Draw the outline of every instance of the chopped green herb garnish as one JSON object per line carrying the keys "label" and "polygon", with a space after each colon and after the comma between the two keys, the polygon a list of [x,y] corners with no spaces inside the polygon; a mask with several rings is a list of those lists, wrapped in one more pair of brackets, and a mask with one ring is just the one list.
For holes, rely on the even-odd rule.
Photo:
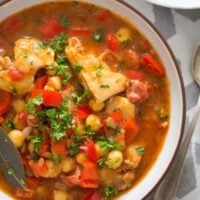
{"label": "chopped green herb garnish", "polygon": [[58,165],[60,164],[62,159],[61,158],[59,155],[55,155],[53,156],[53,160],[57,166]]}
{"label": "chopped green herb garnish", "polygon": [[122,146],[119,144],[113,142],[112,139],[105,140],[107,139],[102,137],[98,143],[99,143],[100,147],[102,150],[103,151],[105,152],[116,149],[116,150],[121,149]]}
{"label": "chopped green herb garnish", "polygon": [[15,171],[14,168],[11,167],[7,169],[7,174],[10,175],[14,175]]}
{"label": "chopped green herb garnish", "polygon": [[65,27],[69,26],[69,22],[66,14],[62,14],[64,15],[61,15],[60,20],[60,24]]}
{"label": "chopped green herb garnish", "polygon": [[74,155],[78,153],[80,149],[80,145],[78,144],[73,144],[70,146],[69,153],[70,155]]}
{"label": "chopped green herb garnish", "polygon": [[67,62],[67,57],[66,56],[58,55],[57,56],[56,61],[58,64],[59,65],[65,64],[66,60]]}
{"label": "chopped green herb garnish", "polygon": [[68,38],[65,34],[61,34],[55,37],[55,41],[54,42],[50,44],[50,47],[55,51],[63,51],[65,48],[67,44]]}
{"label": "chopped green herb garnish", "polygon": [[42,135],[38,135],[40,136],[32,136],[31,139],[31,143],[33,144],[34,150],[37,154],[40,150],[41,144],[44,140],[44,136]]}
{"label": "chopped green herb garnish", "polygon": [[45,48],[47,45],[43,42],[39,42],[38,46],[35,48],[39,50]]}
{"label": "chopped green herb garnish", "polygon": [[60,75],[65,75],[65,73],[69,70],[69,66],[67,65],[61,64],[56,66],[55,67],[56,71],[57,69],[57,74]]}
{"label": "chopped green herb garnish", "polygon": [[102,74],[102,65],[99,65],[97,68],[96,72],[94,73],[98,76],[101,76]]}
{"label": "chopped green herb garnish", "polygon": [[66,136],[66,132],[65,125],[57,122],[58,121],[52,120],[50,120],[50,125],[52,129],[50,136],[53,141],[57,141],[65,137]]}
{"label": "chopped green herb garnish", "polygon": [[103,89],[109,88],[109,85],[100,85],[100,88],[105,88]]}
{"label": "chopped green herb garnish", "polygon": [[93,37],[94,41],[99,42],[103,40],[104,36],[104,29],[100,28],[102,29],[98,29],[98,30],[94,32]]}
{"label": "chopped green herb garnish", "polygon": [[145,152],[144,147],[136,147],[135,149],[138,155],[143,155]]}
{"label": "chopped green herb garnish", "polygon": [[85,89],[82,95],[79,95],[77,91],[74,91],[71,95],[71,96],[76,102],[77,107],[79,104],[80,106],[80,104],[85,98],[89,96],[88,90],[87,92]]}
{"label": "chopped green herb garnish", "polygon": [[90,135],[94,135],[95,133],[92,127],[91,126],[87,126],[86,129],[87,134]]}
{"label": "chopped green herb garnish", "polygon": [[104,193],[104,200],[111,200],[112,196],[117,194],[118,192],[116,188],[115,190],[115,188],[111,186],[107,186],[106,188],[105,186]]}
{"label": "chopped green herb garnish", "polygon": [[103,168],[105,164],[105,162],[107,158],[105,157],[101,157],[97,162],[99,168]]}
{"label": "chopped green herb garnish", "polygon": [[77,66],[74,66],[74,69],[76,72],[80,72],[83,68],[83,67],[79,65],[75,65]]}
{"label": "chopped green herb garnish", "polygon": [[50,118],[51,119],[55,119],[57,116],[57,112],[55,108],[51,108],[51,109],[46,110],[46,116]]}
{"label": "chopped green herb garnish", "polygon": [[38,106],[42,104],[43,102],[43,98],[41,94],[32,99],[26,104],[26,108],[29,113],[34,114],[35,114],[35,106]]}
{"label": "chopped green herb garnish", "polygon": [[12,120],[7,120],[5,123],[5,124],[7,127],[12,129],[15,128],[15,124],[14,123]]}

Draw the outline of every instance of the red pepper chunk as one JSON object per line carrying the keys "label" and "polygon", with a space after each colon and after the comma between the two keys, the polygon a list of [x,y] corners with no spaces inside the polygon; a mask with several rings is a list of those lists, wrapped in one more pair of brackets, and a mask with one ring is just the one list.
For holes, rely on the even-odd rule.
{"label": "red pepper chunk", "polygon": [[97,163],[98,159],[99,161],[99,156],[97,152],[93,141],[91,140],[90,140],[87,145],[86,154],[89,160],[94,163]]}
{"label": "red pepper chunk", "polygon": [[0,90],[0,115],[6,113],[10,107],[11,106],[13,97],[12,94],[2,90]]}
{"label": "red pepper chunk", "polygon": [[133,142],[131,141],[136,137],[139,130],[139,128],[134,118],[132,117],[128,118],[124,123],[125,135],[125,139],[127,143]]}
{"label": "red pepper chunk", "polygon": [[45,133],[44,134],[44,139],[41,144],[40,147],[39,155],[42,157],[44,157],[48,151],[50,146],[50,141],[49,134]]}
{"label": "red pepper chunk", "polygon": [[120,49],[120,43],[116,37],[114,35],[110,34],[109,35],[108,34],[106,38],[107,42],[108,48],[112,51],[116,52],[117,51]]}
{"label": "red pepper chunk", "polygon": [[43,75],[45,76],[40,77],[36,80],[35,87],[38,89],[44,89],[45,85],[46,85],[48,80],[48,76],[47,75]]}
{"label": "red pepper chunk", "polygon": [[94,191],[90,192],[84,199],[85,200],[102,200],[103,199],[102,195],[98,192]]}
{"label": "red pepper chunk", "polygon": [[44,19],[42,24],[41,24],[39,28],[40,32],[44,34],[47,38],[52,38],[61,33],[64,31],[64,27],[60,24],[58,19],[54,17],[48,17]]}
{"label": "red pepper chunk", "polygon": [[61,105],[59,104],[61,104],[63,100],[62,95],[61,93],[56,91],[44,90],[43,93],[43,104],[46,106],[52,106],[57,107]]}
{"label": "red pepper chunk", "polygon": [[104,11],[100,11],[96,16],[96,18],[98,21],[103,23],[104,22],[111,18],[111,14],[109,10],[102,10]]}
{"label": "red pepper chunk", "polygon": [[67,152],[66,145],[65,141],[61,140],[58,141],[52,142],[51,143],[51,148],[53,153],[55,154],[63,157],[67,155]]}
{"label": "red pepper chunk", "polygon": [[98,188],[99,182],[99,177],[97,164],[94,164],[94,163],[87,160],[83,163],[83,171],[82,169],[80,179],[81,181],[80,186],[84,188]]}
{"label": "red pepper chunk", "polygon": [[32,90],[31,94],[31,98],[34,98],[38,96],[39,95],[43,95],[43,91],[45,90],[41,89],[35,89],[33,90]]}
{"label": "red pepper chunk", "polygon": [[144,73],[138,70],[134,70],[130,69],[131,70],[126,70],[125,69],[124,74],[128,79],[133,80],[138,80],[142,81],[144,78]]}
{"label": "red pepper chunk", "polygon": [[12,67],[11,66],[8,70],[8,74],[9,78],[13,81],[18,81],[22,80],[24,75],[18,70],[16,68]]}
{"label": "red pepper chunk", "polygon": [[163,76],[165,72],[164,73],[164,69],[160,63],[153,58],[150,54],[145,54],[147,55],[143,55],[142,58],[142,63],[155,74],[159,76]]}
{"label": "red pepper chunk", "polygon": [[74,109],[74,114],[80,118],[80,119],[84,119],[88,117],[88,115],[92,114],[91,113],[91,110],[89,106],[86,104],[81,104],[80,106]]}
{"label": "red pepper chunk", "polygon": [[41,158],[37,161],[30,160],[28,163],[30,167],[30,168],[32,171],[35,177],[39,177],[44,174],[48,171],[48,168],[43,158]]}

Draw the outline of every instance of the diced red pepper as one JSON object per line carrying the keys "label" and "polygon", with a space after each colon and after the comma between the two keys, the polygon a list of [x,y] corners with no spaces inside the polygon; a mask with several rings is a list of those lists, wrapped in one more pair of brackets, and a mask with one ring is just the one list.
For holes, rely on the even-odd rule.
{"label": "diced red pepper", "polygon": [[61,104],[63,100],[62,95],[62,93],[55,91],[48,90],[44,90],[43,93],[43,104],[46,106],[52,106],[57,107],[61,105],[59,104]]}
{"label": "diced red pepper", "polygon": [[37,161],[30,160],[28,163],[30,167],[30,168],[32,171],[35,177],[39,177],[44,174],[48,171],[48,168],[43,158],[41,158]]}
{"label": "diced red pepper", "polygon": [[12,33],[17,29],[20,27],[21,23],[21,22],[18,16],[12,16],[10,17],[4,21],[2,25],[2,29],[8,32],[8,33]]}
{"label": "diced red pepper", "polygon": [[152,55],[148,54],[144,55],[142,57],[142,62],[146,68],[147,67],[149,69],[155,74],[159,76],[163,76],[165,72],[164,73],[164,69],[161,64],[152,57]]}
{"label": "diced red pepper", "polygon": [[91,139],[87,144],[86,153],[87,157],[91,162],[96,163],[97,163],[98,159],[99,161],[99,156],[94,144],[94,143]]}
{"label": "diced red pepper", "polygon": [[89,28],[68,28],[68,32],[73,35],[78,35],[89,36],[93,33],[92,32]]}
{"label": "diced red pepper", "polygon": [[50,146],[50,141],[49,134],[48,133],[44,133],[43,136],[44,136],[44,140],[41,142],[39,154],[41,157],[44,157],[48,151]]}
{"label": "diced red pepper", "polygon": [[116,52],[117,51],[120,49],[120,43],[116,37],[114,35],[110,34],[109,35],[108,34],[106,38],[107,42],[108,48],[112,51]]}
{"label": "diced red pepper", "polygon": [[44,19],[42,24],[41,24],[39,28],[40,32],[44,34],[47,38],[52,38],[61,33],[64,31],[64,28],[60,23],[58,19],[54,17],[48,17]]}
{"label": "diced red pepper", "polygon": [[111,18],[111,12],[108,10],[102,10],[104,11],[100,11],[96,16],[96,19],[101,22],[104,22]]}
{"label": "diced red pepper", "polygon": [[74,109],[74,114],[80,118],[80,119],[84,119],[88,117],[88,115],[92,114],[91,113],[91,110],[89,106],[86,104],[81,104],[80,106]]}
{"label": "diced red pepper", "polygon": [[89,193],[89,195],[88,193],[84,199],[85,200],[103,200],[102,194],[100,194],[100,193],[96,191],[93,191]]}
{"label": "diced red pepper", "polygon": [[11,106],[13,97],[12,94],[2,90],[0,90],[0,115],[1,115],[7,112],[10,107]]}
{"label": "diced red pepper", "polygon": [[66,142],[62,140],[58,140],[60,141],[51,142],[51,148],[53,153],[55,153],[55,154],[63,157],[67,155],[67,153]]}
{"label": "diced red pepper", "polygon": [[124,74],[128,79],[133,80],[138,80],[142,81],[144,78],[144,73],[140,71],[136,70],[126,70],[125,69]]}
{"label": "diced red pepper", "polygon": [[9,67],[8,70],[8,75],[12,81],[18,81],[22,80],[24,76],[20,71],[13,67]]}
{"label": "diced red pepper", "polygon": [[31,177],[26,177],[26,184],[28,189],[35,190],[37,187],[39,182],[37,178]]}
{"label": "diced red pepper", "polygon": [[137,126],[136,120],[132,117],[128,118],[125,122],[124,120],[125,137],[127,143],[133,142],[131,141],[137,136],[139,129],[138,124]]}
{"label": "diced red pepper", "polygon": [[43,91],[45,90],[41,89],[33,89],[31,93],[31,98],[34,98],[38,96],[38,95],[42,95],[43,97]]}
{"label": "diced red pepper", "polygon": [[87,160],[85,160],[85,162],[83,164],[83,171],[82,169],[80,179],[81,181],[80,186],[84,188],[98,188],[99,182],[99,177],[97,164],[94,164],[94,163]]}
{"label": "diced red pepper", "polygon": [[116,111],[114,112],[113,112],[107,116],[110,117],[114,120],[114,121],[118,123],[122,123],[123,119],[122,112],[120,111]]}
{"label": "diced red pepper", "polygon": [[34,192],[30,190],[26,190],[18,188],[15,190],[15,196],[21,199],[21,198],[25,199],[29,199],[33,198],[34,194]]}
{"label": "diced red pepper", "polygon": [[40,77],[36,80],[35,87],[37,89],[44,89],[45,85],[46,85],[48,80],[48,76],[47,75],[43,75],[45,76]]}

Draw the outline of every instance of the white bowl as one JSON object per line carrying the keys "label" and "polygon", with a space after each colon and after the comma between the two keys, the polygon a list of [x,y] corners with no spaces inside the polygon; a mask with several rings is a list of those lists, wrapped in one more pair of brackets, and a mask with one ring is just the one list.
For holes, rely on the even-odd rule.
{"label": "white bowl", "polygon": [[[84,0],[84,2],[92,3],[100,6],[105,7],[118,14],[136,26],[140,32],[142,32],[145,36],[151,43],[154,47],[158,53],[166,69],[166,72],[169,79],[170,84],[171,104],[171,113],[169,130],[163,147],[161,152],[157,160],[153,166],[143,180],[137,185],[126,193],[119,197],[120,200],[138,200],[142,199],[149,194],[156,186],[163,177],[167,170],[174,157],[182,135],[185,119],[185,99],[183,83],[181,75],[174,57],[169,47],[166,42],[158,32],[148,20],[140,13],[131,6],[121,0]],[[49,0],[12,0],[12,1],[0,7],[0,20],[2,20],[8,16],[24,8],[40,3],[46,2]],[[4,199],[6,198],[0,195],[0,199]]]}

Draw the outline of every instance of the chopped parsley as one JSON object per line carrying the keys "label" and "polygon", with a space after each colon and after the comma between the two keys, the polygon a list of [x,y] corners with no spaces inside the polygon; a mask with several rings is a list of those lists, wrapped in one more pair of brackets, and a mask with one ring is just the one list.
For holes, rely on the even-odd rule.
{"label": "chopped parsley", "polygon": [[68,37],[64,34],[59,34],[61,35],[57,35],[55,38],[54,42],[51,43],[50,46],[55,52],[60,51],[64,51],[64,50],[66,46],[68,41]]}
{"label": "chopped parsley", "polygon": [[97,68],[96,72],[94,73],[98,76],[101,76],[102,74],[102,65],[99,65]]}
{"label": "chopped parsley", "polygon": [[103,40],[104,36],[104,29],[100,28],[102,29],[98,29],[98,30],[94,32],[93,36],[93,40],[97,42],[99,42]]}
{"label": "chopped parsley", "polygon": [[80,103],[84,100],[85,100],[85,98],[89,96],[89,95],[88,91],[84,90],[83,94],[81,95],[78,94],[78,91],[74,91],[71,95],[71,98],[75,100],[76,102],[76,104],[77,106],[81,104]]}
{"label": "chopped parsley", "polygon": [[43,102],[43,98],[41,94],[37,96],[32,99],[26,104],[26,108],[29,113],[34,114],[35,114],[36,110],[35,112],[35,106],[38,106],[42,104]]}
{"label": "chopped parsley", "polygon": [[62,14],[64,15],[61,15],[60,20],[60,24],[65,27],[69,26],[69,23],[68,18],[66,14]]}
{"label": "chopped parsley", "polygon": [[74,66],[74,69],[76,72],[80,72],[83,68],[83,67],[79,65],[75,65],[77,66]]}
{"label": "chopped parsley", "polygon": [[5,124],[7,127],[12,129],[15,128],[15,124],[14,123],[12,120],[7,120],[5,123]]}
{"label": "chopped parsley", "polygon": [[67,61],[67,57],[66,56],[58,55],[57,56],[56,61],[58,64],[59,65],[63,64]]}
{"label": "chopped parsley", "polygon": [[95,133],[92,127],[91,126],[87,126],[86,129],[86,133],[91,136],[92,135],[96,134]]}
{"label": "chopped parsley", "polygon": [[42,135],[38,135],[40,136],[32,136],[31,139],[31,143],[33,144],[34,150],[37,154],[40,150],[41,144],[44,140],[44,136]]}
{"label": "chopped parsley", "polygon": [[60,164],[62,159],[61,158],[59,155],[54,155],[53,158],[52,158],[56,165],[59,165]]}
{"label": "chopped parsley", "polygon": [[144,148],[139,146],[140,147],[136,147],[136,149],[135,149],[138,155],[143,155],[145,152]]}
{"label": "chopped parsley", "polygon": [[111,200],[112,196],[117,194],[118,193],[117,189],[113,188],[115,187],[110,186],[106,186],[104,190],[104,200]]}
{"label": "chopped parsley", "polygon": [[65,75],[65,73],[69,70],[69,66],[67,65],[62,64],[55,66],[55,68],[57,72],[58,75]]}
{"label": "chopped parsley", "polygon": [[109,88],[109,85],[100,85],[100,88],[106,89]]}
{"label": "chopped parsley", "polygon": [[13,176],[15,172],[14,168],[10,167],[7,169],[7,174],[12,176],[12,174]]}
{"label": "chopped parsley", "polygon": [[104,137],[99,137],[98,140],[99,138],[98,144],[99,142],[100,147],[102,150],[102,151],[106,152],[112,150],[117,150],[121,149],[122,146],[119,144],[113,142],[112,138],[109,138],[108,140]]}
{"label": "chopped parsley", "polygon": [[80,149],[80,144],[73,144],[70,146],[69,153],[70,155],[74,155],[78,153]]}
{"label": "chopped parsley", "polygon": [[106,159],[108,159],[106,157],[102,157],[97,161],[98,167],[102,169],[104,167]]}

